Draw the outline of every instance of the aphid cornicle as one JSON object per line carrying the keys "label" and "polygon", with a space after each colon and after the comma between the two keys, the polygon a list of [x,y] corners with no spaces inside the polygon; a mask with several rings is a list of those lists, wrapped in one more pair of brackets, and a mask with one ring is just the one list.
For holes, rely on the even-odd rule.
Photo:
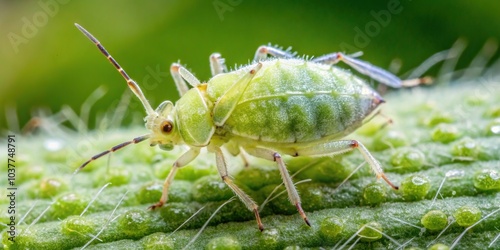
{"label": "aphid cornicle", "polygon": [[[162,197],[150,209],[157,209],[167,202],[169,187],[178,169],[186,165],[198,156],[200,149],[206,147],[209,152],[215,153],[216,165],[222,179],[234,192],[250,211],[254,211],[260,231],[264,228],[258,212],[258,205],[244,191],[234,184],[228,173],[225,157],[221,148],[225,147],[231,154],[238,155],[242,150],[254,156],[276,162],[290,199],[306,223],[310,224],[301,206],[301,200],[283,161],[281,155],[306,156],[337,155],[355,149],[359,150],[378,178],[383,178],[392,188],[397,189],[384,174],[380,164],[365,147],[361,142],[354,140],[339,140],[359,127],[372,116],[373,112],[384,100],[364,81],[348,71],[332,66],[341,60],[361,73],[389,86],[398,88],[404,85],[399,78],[384,70],[355,58],[338,53],[334,53],[310,60],[295,57],[286,51],[267,46],[258,47],[252,64],[227,72],[223,58],[217,53],[210,55],[210,64],[213,77],[206,83],[201,83],[198,79],[182,66],[174,63],[171,67],[171,72],[181,97],[175,104],[169,101],[163,101],[155,111],[150,105],[135,81],[131,79],[94,36],[79,25],[75,24],[102,52],[126,80],[129,87],[140,100],[146,109],[145,126],[150,131],[148,135],[141,136],[96,155],[83,164],[77,171],[83,168],[91,161],[129,145],[149,139],[151,147],[157,145],[162,149],[170,150],[177,145],[186,145],[190,148],[174,162],[171,170],[164,182]],[[186,82],[193,87],[188,89]]]}

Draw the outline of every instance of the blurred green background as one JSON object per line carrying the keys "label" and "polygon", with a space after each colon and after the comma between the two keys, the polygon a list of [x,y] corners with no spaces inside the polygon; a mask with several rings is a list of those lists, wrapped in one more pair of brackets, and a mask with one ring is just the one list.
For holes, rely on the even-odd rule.
{"label": "blurred green background", "polygon": [[[208,57],[212,52],[219,52],[225,57],[228,67],[248,63],[259,45],[271,43],[286,47],[290,46],[301,55],[319,55],[336,51],[351,53],[361,49],[364,53],[363,59],[387,69],[395,58],[402,60],[402,73],[414,68],[434,53],[450,48],[459,37],[466,38],[468,46],[458,64],[459,69],[466,67],[489,38],[500,39],[500,3],[496,0],[475,2],[450,0],[440,1],[397,0],[377,1],[262,1],[238,0],[172,1],[76,1],[66,0],[10,1],[2,0],[0,5],[0,128],[4,133],[6,128],[16,130],[25,125],[37,108],[47,108],[57,113],[63,105],[68,105],[79,112],[81,104],[100,86],[105,86],[107,94],[92,106],[91,117],[113,109],[127,88],[121,77],[91,43],[72,24],[79,23],[97,37],[126,70],[140,85],[153,106],[166,99],[177,100],[178,96],[169,72],[170,63],[180,61],[201,80],[208,80],[210,76]],[[143,112],[137,101],[133,99],[126,116],[127,121]],[[9,113],[13,108],[17,113],[18,123]]]}

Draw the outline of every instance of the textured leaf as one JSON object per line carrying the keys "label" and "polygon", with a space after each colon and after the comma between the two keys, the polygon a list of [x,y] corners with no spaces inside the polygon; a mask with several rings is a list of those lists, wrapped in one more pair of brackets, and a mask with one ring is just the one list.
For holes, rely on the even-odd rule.
{"label": "textured leaf", "polygon": [[[394,121],[387,125],[387,119],[379,116],[349,137],[361,140],[381,163],[390,179],[402,187],[397,192],[375,178],[365,164],[344,185],[338,186],[364,160],[358,151],[341,156],[317,158],[287,158],[287,163],[295,181],[306,180],[297,184],[304,208],[313,226],[306,226],[280,186],[273,195],[280,195],[266,203],[261,212],[266,230],[258,231],[253,213],[247,210],[239,200],[232,200],[215,213],[219,206],[234,196],[217,175],[214,156],[205,152],[194,162],[180,171],[171,189],[169,202],[158,211],[147,211],[147,207],[158,200],[161,194],[162,182],[172,163],[185,149],[166,152],[151,148],[145,143],[129,147],[93,162],[78,174],[72,175],[73,171],[91,155],[144,133],[144,129],[127,129],[93,132],[84,137],[67,132],[54,135],[24,136],[17,135],[16,176],[16,218],[18,234],[14,243],[9,241],[6,226],[9,222],[7,190],[2,188],[0,202],[3,246],[12,249],[63,249],[80,248],[90,242],[88,249],[180,249],[184,247],[191,249],[260,249],[345,248],[364,249],[413,247],[439,249],[444,246],[460,249],[500,249],[500,81],[490,78],[475,81],[398,91],[386,95],[383,113]],[[244,169],[239,158],[231,159],[231,172],[239,185],[261,205],[281,182],[279,173],[273,162],[250,158],[251,167]],[[200,209],[198,213],[177,231],[172,232]],[[208,226],[195,238],[201,227],[210,219]],[[0,183],[6,187],[6,177]]]}

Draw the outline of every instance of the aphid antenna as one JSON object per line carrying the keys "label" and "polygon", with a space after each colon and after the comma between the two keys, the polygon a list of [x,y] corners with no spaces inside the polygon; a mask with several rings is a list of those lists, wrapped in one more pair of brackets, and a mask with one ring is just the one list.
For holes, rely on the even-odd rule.
{"label": "aphid antenna", "polygon": [[129,87],[135,95],[139,98],[143,105],[148,115],[155,115],[156,113],[151,106],[138,85],[134,80],[130,78],[126,72],[110,54],[98,40],[89,32],[81,26],[75,22],[75,26],[90,40],[94,43],[101,52],[110,62],[117,70],[122,76],[126,80]]}
{"label": "aphid antenna", "polygon": [[148,134],[146,135],[140,136],[133,139],[129,141],[124,142],[115,146],[108,150],[102,152],[96,155],[95,155],[85,162],[76,170],[75,170],[73,174],[77,173],[81,170],[87,165],[91,162],[108,154],[114,152],[127,146],[131,144],[136,144],[141,142],[147,139],[152,135]]}
{"label": "aphid antenna", "polygon": [[[75,23],[75,25],[90,41],[94,43],[101,52],[110,62],[113,65],[126,81],[128,86],[132,91],[139,99],[143,105],[145,109],[148,116],[157,116],[157,114],[151,106],[138,85],[133,79],[131,79],[127,73],[96,38],[89,32],[79,24]],[[93,156],[93,157],[81,165],[74,173],[75,174],[78,172],[91,162],[101,157],[117,150],[121,149],[126,146],[132,144],[136,144],[150,138],[151,135],[146,135],[140,136],[128,141],[124,142],[115,146],[110,149]]]}

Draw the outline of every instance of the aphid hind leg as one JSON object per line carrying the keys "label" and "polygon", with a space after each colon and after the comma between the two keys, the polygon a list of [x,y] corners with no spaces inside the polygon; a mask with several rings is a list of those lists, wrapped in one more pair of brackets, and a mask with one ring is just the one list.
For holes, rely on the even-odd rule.
{"label": "aphid hind leg", "polygon": [[152,210],[162,207],[167,201],[168,199],[168,194],[169,188],[173,180],[178,169],[188,164],[198,156],[200,152],[200,148],[192,148],[186,152],[177,159],[174,163],[171,170],[165,180],[163,186],[162,195],[159,201],[155,204],[150,206],[149,209]]}
{"label": "aphid hind leg", "polygon": [[249,196],[241,189],[235,184],[228,174],[226,161],[222,151],[219,147],[214,146],[209,149],[214,152],[215,152],[216,156],[216,164],[220,175],[223,181],[226,183],[245,205],[249,210],[254,212],[259,229],[263,232],[264,228],[258,210],[258,206],[253,199]]}
{"label": "aphid hind leg", "polygon": [[296,206],[297,209],[301,217],[302,217],[306,224],[310,226],[310,223],[305,213],[302,208],[301,204],[301,200],[291,177],[289,174],[285,164],[280,154],[272,150],[263,148],[244,148],[249,154],[257,157],[269,160],[274,161],[278,164],[279,170],[289,197],[289,199],[292,205]]}
{"label": "aphid hind leg", "polygon": [[369,77],[381,83],[394,88],[399,88],[404,86],[402,80],[393,74],[383,69],[362,60],[358,59],[353,56],[348,56],[339,52],[337,52],[318,57],[312,60],[312,62],[320,63],[329,65],[339,63],[337,62],[342,61],[360,73]]}
{"label": "aphid hind leg", "polygon": [[273,56],[277,58],[294,58],[294,55],[290,53],[287,51],[279,49],[274,47],[262,45],[257,49],[254,57],[254,61],[257,62],[266,59],[268,55],[269,55]]}
{"label": "aphid hind leg", "polygon": [[171,74],[176,86],[179,93],[181,97],[189,90],[189,88],[185,80],[184,80],[179,72],[179,70],[182,66],[181,65],[177,63],[173,63],[170,68],[170,70]]}
{"label": "aphid hind leg", "polygon": [[217,53],[213,53],[212,55],[211,53],[209,60],[210,60],[210,64],[211,72],[212,76],[218,75],[218,74],[227,72],[227,68],[225,64],[225,59],[221,57],[221,54]]}
{"label": "aphid hind leg", "polygon": [[353,150],[358,149],[371,168],[374,173],[375,173],[377,178],[382,178],[390,186],[395,190],[399,189],[398,186],[394,185],[388,178],[385,174],[380,164],[366,148],[362,143],[356,140],[342,140],[338,141],[332,141],[326,142],[321,144],[308,147],[300,148],[296,149],[297,155],[310,156],[332,155],[336,155],[345,153]]}

